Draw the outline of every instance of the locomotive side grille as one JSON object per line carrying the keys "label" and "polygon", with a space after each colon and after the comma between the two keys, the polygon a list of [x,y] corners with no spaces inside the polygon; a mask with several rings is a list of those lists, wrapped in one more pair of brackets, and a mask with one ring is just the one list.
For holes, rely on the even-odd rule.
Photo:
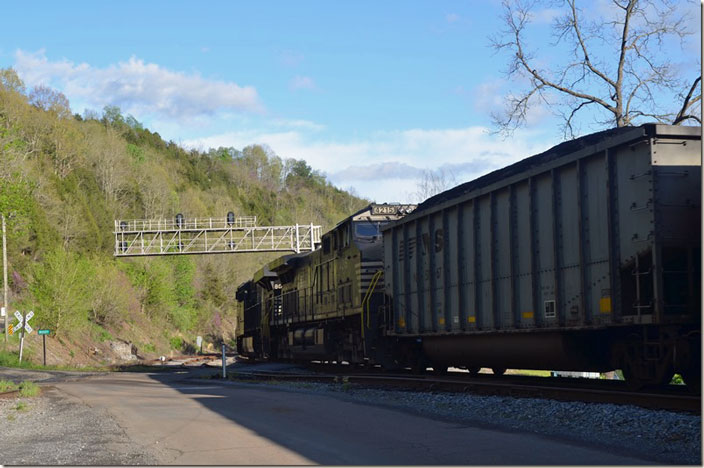
{"label": "locomotive side grille", "polygon": [[[356,272],[358,279],[359,289],[359,293],[365,295],[370,285],[373,277],[379,270],[383,270],[383,261],[379,260],[380,261],[364,261],[356,266]],[[381,292],[383,289],[383,275],[376,284],[374,292]]]}

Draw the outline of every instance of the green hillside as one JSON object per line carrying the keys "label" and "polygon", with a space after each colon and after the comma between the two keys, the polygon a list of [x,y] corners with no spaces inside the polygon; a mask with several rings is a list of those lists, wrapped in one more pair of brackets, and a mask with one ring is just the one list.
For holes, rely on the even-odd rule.
{"label": "green hillside", "polygon": [[[116,259],[112,258],[114,219],[171,218],[179,212],[188,217],[224,217],[229,210],[241,215],[257,215],[259,224],[316,223],[327,229],[368,202],[336,188],[301,160],[281,158],[265,147],[219,148],[203,152],[187,150],[143,127],[133,116],[123,116],[118,108],[106,107],[101,113],[88,111],[83,116],[72,114],[66,97],[45,86],[27,90],[12,68],[0,70],[0,213],[7,215],[10,300],[10,310],[34,310],[33,328],[51,328],[57,346],[65,347],[65,354],[55,353],[55,362],[107,363],[105,344],[117,340],[133,343],[139,355],[150,356],[189,348],[200,334],[211,344],[234,337],[235,288],[275,254],[244,254]],[[10,340],[9,350],[16,350],[17,336]]]}

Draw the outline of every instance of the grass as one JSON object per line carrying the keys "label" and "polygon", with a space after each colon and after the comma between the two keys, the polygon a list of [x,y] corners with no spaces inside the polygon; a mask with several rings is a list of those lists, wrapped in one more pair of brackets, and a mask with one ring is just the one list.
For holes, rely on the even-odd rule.
{"label": "grass", "polygon": [[60,366],[54,365],[50,365],[44,366],[40,364],[36,364],[24,359],[27,353],[23,356],[23,361],[19,364],[19,353],[14,351],[0,350],[0,367],[7,367],[34,370],[55,370],[78,371],[83,371],[87,372],[94,371],[106,371],[110,369],[103,367],[98,367],[90,366],[80,367],[64,365]]}
{"label": "grass", "polygon": [[12,391],[14,391],[18,389],[18,385],[13,382],[14,381],[4,380],[0,380],[0,393]]}
{"label": "grass", "polygon": [[37,396],[40,392],[40,387],[35,383],[31,381],[24,381],[18,385],[12,381],[6,380],[0,380],[0,392],[19,391],[20,397],[33,397]]}
{"label": "grass", "polygon": [[18,402],[14,409],[17,411],[26,411],[27,409],[27,404],[24,402]]}
{"label": "grass", "polygon": [[29,381],[23,381],[19,387],[19,392],[20,396],[25,397],[34,397],[40,394],[40,387],[36,383]]}

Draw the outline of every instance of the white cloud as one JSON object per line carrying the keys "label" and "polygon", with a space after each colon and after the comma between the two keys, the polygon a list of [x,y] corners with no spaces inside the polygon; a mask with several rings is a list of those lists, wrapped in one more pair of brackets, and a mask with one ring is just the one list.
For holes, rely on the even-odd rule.
{"label": "white cloud", "polygon": [[550,24],[563,13],[561,10],[553,8],[547,8],[538,10],[532,12],[532,19],[534,23],[539,24]]}
{"label": "white cloud", "polygon": [[304,59],[304,56],[301,52],[293,50],[284,50],[279,53],[279,60],[282,65],[293,68],[296,67],[302,63]]}
{"label": "white cloud", "polygon": [[43,84],[59,88],[72,102],[99,109],[106,105],[117,105],[124,111],[136,114],[149,114],[181,120],[186,116],[193,118],[227,110],[258,113],[263,111],[255,88],[250,86],[243,87],[233,82],[206,79],[196,73],[186,73],[170,70],[134,57],[127,61],[101,68],[93,67],[85,63],[76,64],[67,60],[50,61],[42,50],[32,54],[18,49],[15,55],[15,69],[28,86]]}
{"label": "white cloud", "polygon": [[283,127],[309,130],[316,131],[324,130],[326,126],[314,122],[302,119],[274,119],[269,122],[274,126],[279,127]]}
{"label": "white cloud", "polygon": [[458,14],[454,13],[448,13],[445,18],[448,23],[452,23],[457,22],[460,18],[460,16]]}
{"label": "white cloud", "polygon": [[[503,78],[491,78],[481,83],[475,87],[473,91],[474,99],[473,103],[476,111],[485,115],[492,115],[495,113],[500,113],[506,109],[506,99],[512,96],[518,96],[519,93],[529,88],[530,84],[529,79],[524,76],[516,76],[510,81]],[[549,102],[551,98],[548,92],[541,98],[535,95],[531,98],[529,107],[526,114],[526,125],[528,129],[538,127],[554,116],[554,114],[546,100]]]}
{"label": "white cloud", "polygon": [[291,89],[295,90],[302,89],[315,89],[316,86],[312,78],[305,76],[295,76],[291,81],[290,85]]}
{"label": "white cloud", "polygon": [[548,147],[534,132],[524,130],[516,132],[509,142],[489,134],[484,126],[467,128],[426,130],[418,129],[376,133],[363,140],[347,141],[323,140],[319,136],[311,137],[303,129],[263,133],[252,131],[229,132],[206,138],[183,141],[183,145],[192,148],[205,149],[222,146],[240,148],[255,143],[266,144],[283,158],[305,159],[312,168],[322,171],[337,187],[353,187],[362,196],[378,201],[419,201],[411,199],[425,170],[443,169],[453,174],[459,184],[544,150]]}

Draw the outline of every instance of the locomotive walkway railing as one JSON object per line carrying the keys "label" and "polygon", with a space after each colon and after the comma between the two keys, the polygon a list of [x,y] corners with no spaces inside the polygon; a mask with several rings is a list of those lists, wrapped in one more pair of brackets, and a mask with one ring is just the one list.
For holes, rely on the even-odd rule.
{"label": "locomotive walkway railing", "polygon": [[228,253],[251,252],[292,252],[312,251],[320,244],[321,226],[307,225],[275,226],[256,226],[256,217],[199,218],[187,219],[181,216],[174,219],[128,220],[116,220],[114,228],[115,241],[114,250],[114,257]]}

